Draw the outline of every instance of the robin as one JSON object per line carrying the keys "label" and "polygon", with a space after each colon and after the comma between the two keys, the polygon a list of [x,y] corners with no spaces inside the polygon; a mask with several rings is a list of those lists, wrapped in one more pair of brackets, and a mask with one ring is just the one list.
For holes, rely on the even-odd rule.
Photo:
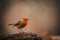
{"label": "robin", "polygon": [[23,32],[22,28],[26,27],[27,24],[29,19],[27,18],[23,18],[22,22],[21,20],[14,24],[8,24],[11,25],[16,26],[19,30],[20,28],[22,32]]}

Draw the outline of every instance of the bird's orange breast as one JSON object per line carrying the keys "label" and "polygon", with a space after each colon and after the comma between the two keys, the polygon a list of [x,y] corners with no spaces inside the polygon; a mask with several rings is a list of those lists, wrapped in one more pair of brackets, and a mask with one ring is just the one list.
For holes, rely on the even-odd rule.
{"label": "bird's orange breast", "polygon": [[25,23],[24,21],[23,25],[27,25],[26,21]]}

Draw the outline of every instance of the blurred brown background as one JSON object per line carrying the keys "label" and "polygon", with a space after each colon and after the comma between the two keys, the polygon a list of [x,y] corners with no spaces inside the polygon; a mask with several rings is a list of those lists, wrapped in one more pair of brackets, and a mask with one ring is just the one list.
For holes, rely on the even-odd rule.
{"label": "blurred brown background", "polygon": [[17,28],[16,27],[8,26],[8,24],[13,23],[15,23],[23,18],[29,18],[30,19],[28,25],[24,28],[22,29],[26,32],[30,32],[37,33],[39,35],[41,35],[42,32],[47,32],[51,34],[54,34],[56,30],[58,22],[58,15],[57,17],[58,13],[58,10],[57,12],[58,8],[58,4],[57,6],[58,2],[57,4],[58,0],[57,2],[53,0],[48,0],[50,1],[46,0],[41,0],[43,1],[39,0],[41,1],[37,0],[39,1],[33,1],[35,0],[31,1],[30,0],[28,1],[29,0],[23,1],[25,0],[21,1],[23,0],[18,1],[20,0],[10,0],[9,4],[7,4],[7,6],[5,8],[3,13],[5,14],[3,14],[2,23],[4,27],[3,26],[5,35],[10,34],[14,34],[18,33]]}

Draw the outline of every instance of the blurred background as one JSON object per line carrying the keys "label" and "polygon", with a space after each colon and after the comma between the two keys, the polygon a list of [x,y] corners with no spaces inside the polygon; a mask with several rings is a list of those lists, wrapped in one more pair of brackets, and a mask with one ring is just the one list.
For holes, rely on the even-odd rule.
{"label": "blurred background", "polygon": [[60,21],[59,23],[60,19],[60,8],[59,10],[60,6],[60,1],[58,0],[2,0],[1,2],[0,0],[1,7],[1,11],[0,16],[1,14],[0,18],[1,16],[0,23],[0,36],[3,35],[16,34],[18,33],[18,31],[16,27],[8,26],[8,24],[13,23],[15,23],[23,18],[29,18],[30,19],[28,25],[24,28],[23,29],[24,32],[32,32],[37,34],[40,35],[45,32],[47,32],[49,36],[50,35],[60,35]]}

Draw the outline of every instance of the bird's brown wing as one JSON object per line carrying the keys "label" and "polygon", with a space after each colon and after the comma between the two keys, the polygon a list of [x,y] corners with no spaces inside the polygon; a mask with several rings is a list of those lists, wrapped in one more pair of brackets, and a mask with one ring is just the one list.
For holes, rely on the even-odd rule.
{"label": "bird's brown wing", "polygon": [[15,24],[13,25],[16,26],[17,26],[22,22],[20,21]]}

